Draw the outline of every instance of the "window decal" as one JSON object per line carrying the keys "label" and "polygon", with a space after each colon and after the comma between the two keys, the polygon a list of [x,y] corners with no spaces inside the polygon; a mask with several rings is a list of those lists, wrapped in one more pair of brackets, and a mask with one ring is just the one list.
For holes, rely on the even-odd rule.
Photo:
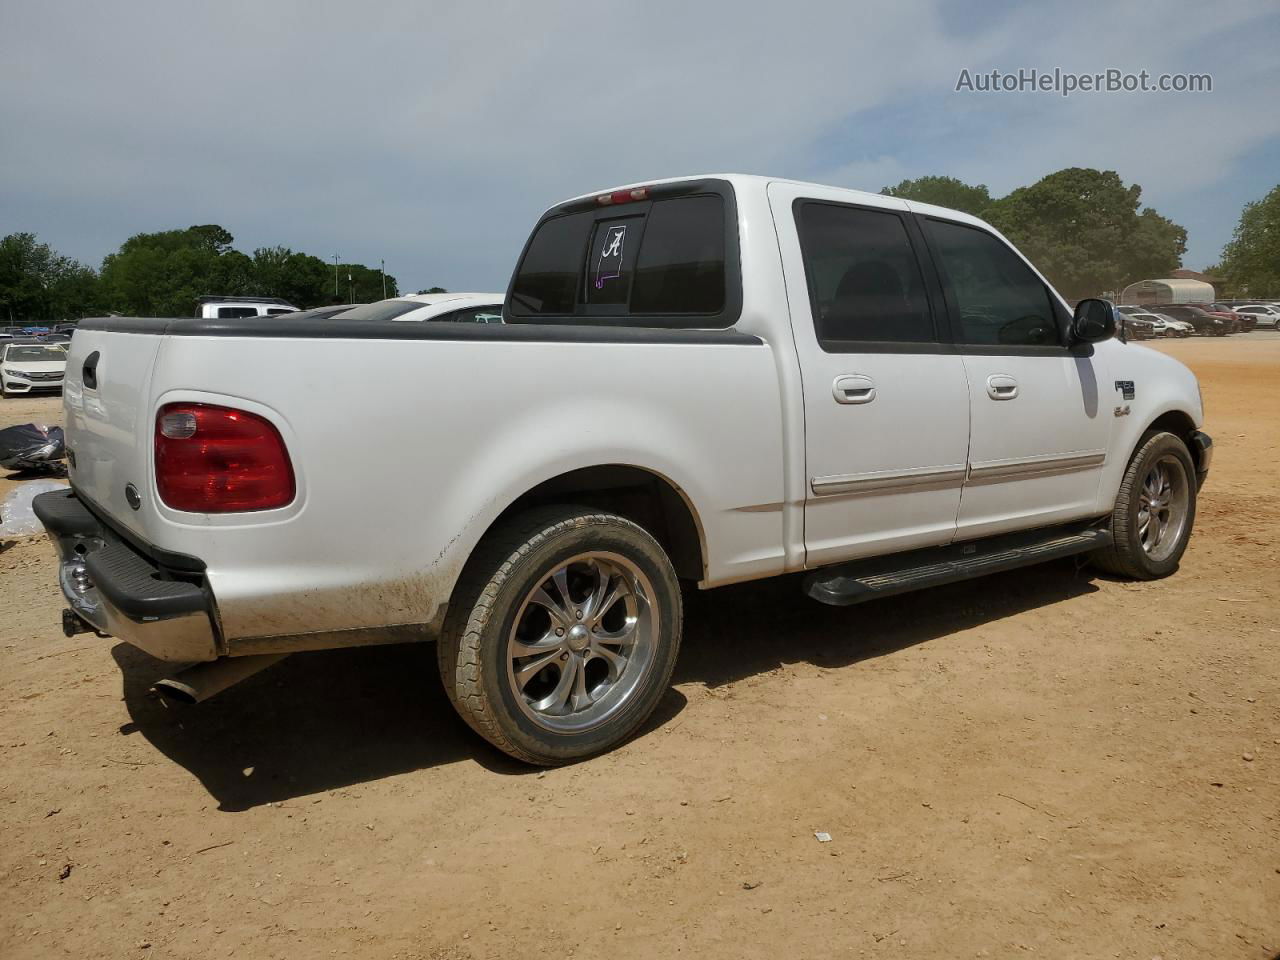
{"label": "window decal", "polygon": [[622,273],[623,251],[627,229],[627,225],[623,224],[609,227],[606,231],[600,249],[595,275],[594,285],[597,290],[603,289],[605,281],[619,278]]}

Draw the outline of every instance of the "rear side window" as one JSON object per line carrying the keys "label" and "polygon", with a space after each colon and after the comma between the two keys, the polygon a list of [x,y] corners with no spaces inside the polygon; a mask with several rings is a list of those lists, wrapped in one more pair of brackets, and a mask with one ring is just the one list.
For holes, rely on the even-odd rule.
{"label": "rear side window", "polygon": [[253,317],[258,316],[257,308],[251,307],[218,307],[217,312],[218,318],[223,319]]}
{"label": "rear side window", "polygon": [[936,337],[921,271],[902,217],[898,213],[811,202],[800,204],[797,219],[817,338],[824,349],[840,353],[856,342],[930,342]]}
{"label": "rear side window", "polygon": [[514,322],[558,321],[647,326],[728,327],[737,317],[727,315],[734,300],[730,290],[731,257],[736,259],[736,231],[725,197],[717,193],[698,193],[553,216],[539,225],[518,268],[510,296],[509,315]]}
{"label": "rear side window", "polygon": [[1062,341],[1046,284],[1006,244],[982,230],[945,221],[929,220],[927,226],[930,243],[959,315],[960,329],[957,333],[961,343],[979,345],[1028,346],[1058,346]]}

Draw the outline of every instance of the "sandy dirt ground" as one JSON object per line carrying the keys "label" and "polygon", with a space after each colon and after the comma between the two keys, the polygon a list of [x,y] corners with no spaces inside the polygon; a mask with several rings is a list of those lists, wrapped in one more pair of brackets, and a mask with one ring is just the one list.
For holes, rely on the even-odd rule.
{"label": "sandy dirt ground", "polygon": [[[294,656],[199,708],[169,709],[146,692],[165,667],[116,641],[61,636],[51,548],[37,539],[0,552],[0,957],[492,958],[641,957],[771,958],[836,957],[1275,958],[1280,948],[1280,336],[1269,334],[1160,344],[1199,373],[1218,454],[1182,570],[1161,583],[1123,583],[1065,562],[838,611],[806,601],[792,578],[690,595],[684,654],[672,689],[644,734],[610,756],[544,773],[512,763],[470,735],[441,695],[430,648],[396,647]],[[0,424],[59,418],[58,399],[0,401]]]}

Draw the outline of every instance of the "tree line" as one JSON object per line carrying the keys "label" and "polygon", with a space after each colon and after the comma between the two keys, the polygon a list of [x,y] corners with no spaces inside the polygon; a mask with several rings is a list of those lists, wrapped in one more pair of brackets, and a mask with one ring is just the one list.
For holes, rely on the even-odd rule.
{"label": "tree line", "polygon": [[[196,297],[205,294],[276,296],[302,308],[340,302],[373,302],[386,296],[399,295],[395,278],[360,264],[337,264],[281,246],[257,248],[251,255],[233,249],[233,235],[216,224],[133,235],[96,270],[58,253],[31,233],[12,233],[0,240],[0,318],[9,323],[54,322],[109,312],[143,316],[187,316],[193,314]],[[1120,291],[1131,282],[1167,276],[1180,265],[1186,249],[1186,230],[1141,202],[1141,187],[1124,183],[1116,172],[1070,167],[995,199],[984,184],[971,185],[948,176],[927,176],[884,187],[881,193],[965,211],[992,223],[1015,243],[1070,300]],[[1228,283],[1221,295],[1280,299],[1280,184],[1262,198],[1246,204],[1220,262],[1206,271]],[[444,292],[437,286],[423,292]]]}
{"label": "tree line", "polygon": [[[880,193],[962,210],[988,221],[1008,237],[1069,300],[1118,292],[1132,282],[1169,276],[1179,266],[1186,249],[1186,230],[1141,202],[1141,187],[1124,183],[1116,172],[1084,168],[1068,168],[1048,175],[1031,186],[1017,188],[1004,197],[993,198],[985,184],[971,185],[949,176],[927,176],[883,188]],[[1222,295],[1280,299],[1280,189],[1279,185],[1260,200],[1247,204],[1219,263],[1205,271],[1227,282]]]}
{"label": "tree line", "polygon": [[233,248],[234,237],[220,225],[209,224],[132,236],[105,258],[99,271],[58,253],[31,233],[13,233],[0,240],[0,318],[6,323],[48,323],[107,313],[143,316],[190,316],[195,312],[196,298],[204,294],[279,297],[300,308],[336,303],[369,302],[399,294],[396,278],[361,264],[337,264],[281,246],[261,247],[247,254]]}

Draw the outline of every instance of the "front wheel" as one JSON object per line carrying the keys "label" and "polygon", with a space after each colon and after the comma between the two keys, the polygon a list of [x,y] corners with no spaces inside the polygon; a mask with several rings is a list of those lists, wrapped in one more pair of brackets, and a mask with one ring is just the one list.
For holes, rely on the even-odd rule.
{"label": "front wheel", "polygon": [[1174,573],[1187,546],[1195,519],[1197,490],[1195,468],[1185,443],[1172,433],[1151,431],[1144,435],[1123,477],[1110,523],[1112,544],[1092,554],[1094,562],[1108,572],[1141,580],[1157,579]]}
{"label": "front wheel", "polygon": [[463,572],[449,609],[437,652],[441,675],[452,704],[475,731],[518,760],[541,765],[562,764],[606,751],[632,736],[650,715],[666,691],[677,656],[683,626],[679,582],[665,552],[649,533],[624,517],[585,508],[555,507],[531,511],[489,534]]}

